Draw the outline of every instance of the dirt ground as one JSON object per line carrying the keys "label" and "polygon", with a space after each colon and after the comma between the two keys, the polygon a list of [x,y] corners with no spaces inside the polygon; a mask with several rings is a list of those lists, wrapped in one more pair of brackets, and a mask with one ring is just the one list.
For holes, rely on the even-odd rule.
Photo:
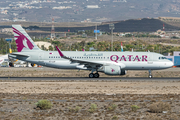
{"label": "dirt ground", "polygon": [[[16,67],[14,68],[0,67],[0,77],[88,77],[90,72],[91,71],[77,70],[68,70],[58,69],[43,67],[38,68],[38,67],[33,68],[31,67]],[[152,71],[153,78],[154,77],[180,77],[180,67],[176,67],[178,68],[173,68],[161,70],[156,70]],[[143,70],[145,71],[139,70],[141,71],[135,70],[137,71],[129,70],[128,70],[126,75],[120,76],[112,76],[106,75],[103,73],[99,73],[100,75],[100,77],[120,77],[118,78],[125,77],[148,77],[148,70]]]}
{"label": "dirt ground", "polygon": [[61,81],[63,82],[0,82],[0,89],[1,93],[11,93],[30,94],[36,93],[41,94],[120,94],[168,94],[179,94],[180,92],[180,81],[172,81],[174,82],[168,81],[160,81],[140,82],[92,82],[65,82]]}
{"label": "dirt ground", "polygon": [[[125,82],[119,81],[105,82],[87,82],[74,82],[54,81],[50,82],[42,81],[4,81],[0,80],[0,119],[3,120],[179,120],[180,116],[180,80],[174,81],[169,80],[163,81],[129,81]],[[64,76],[79,77],[88,76],[88,71],[79,72],[74,70],[62,70],[47,68],[0,68],[0,76],[15,76],[22,77],[29,76],[33,77],[50,76],[48,77],[57,76]],[[150,106],[155,103],[160,102],[160,101],[169,105],[170,105],[170,109],[158,113],[150,111]],[[153,71],[154,76],[159,75],[159,77],[164,76],[170,76],[179,74],[179,68],[173,68],[165,70],[157,71]],[[51,101],[52,105],[51,109],[43,110],[36,107],[37,100],[47,99]],[[147,71],[128,71],[129,76],[136,77],[136,76],[141,77],[149,75]],[[92,104],[96,104],[98,108],[94,111],[90,113],[90,107]],[[132,109],[132,105],[136,105],[140,108],[135,111]],[[113,104],[117,107],[113,110],[109,109]],[[76,111],[75,111],[77,107],[80,108]]]}

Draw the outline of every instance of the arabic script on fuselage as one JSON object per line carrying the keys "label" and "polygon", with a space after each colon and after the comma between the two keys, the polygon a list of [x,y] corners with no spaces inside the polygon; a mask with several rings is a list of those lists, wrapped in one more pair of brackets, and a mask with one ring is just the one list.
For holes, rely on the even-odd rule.
{"label": "arabic script on fuselage", "polygon": [[103,53],[93,54],[94,53],[88,54],[84,53],[83,57],[84,56],[103,56]]}

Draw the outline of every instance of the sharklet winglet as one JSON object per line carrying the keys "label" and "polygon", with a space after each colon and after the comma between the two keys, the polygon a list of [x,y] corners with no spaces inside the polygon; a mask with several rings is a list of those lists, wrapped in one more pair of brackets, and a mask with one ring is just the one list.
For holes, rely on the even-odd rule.
{"label": "sharklet winglet", "polygon": [[62,53],[58,47],[56,45],[56,48],[58,52],[61,57],[64,57],[63,53]]}

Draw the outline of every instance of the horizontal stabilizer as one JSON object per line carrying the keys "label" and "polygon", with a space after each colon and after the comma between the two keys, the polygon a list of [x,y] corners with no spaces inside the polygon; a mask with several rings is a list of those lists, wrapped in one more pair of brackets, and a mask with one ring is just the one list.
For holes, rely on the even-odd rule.
{"label": "horizontal stabilizer", "polygon": [[25,57],[29,57],[29,55],[22,54],[21,54],[12,53],[8,55],[12,55]]}

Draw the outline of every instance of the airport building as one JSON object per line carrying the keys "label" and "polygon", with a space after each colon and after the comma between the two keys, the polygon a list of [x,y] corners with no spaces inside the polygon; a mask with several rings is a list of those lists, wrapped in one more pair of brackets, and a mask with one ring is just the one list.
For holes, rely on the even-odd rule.
{"label": "airport building", "polygon": [[168,56],[164,56],[168,59],[171,60],[174,64],[174,66],[176,66],[180,67],[180,51],[174,51],[173,53],[173,57],[172,55],[171,57],[169,53]]}

